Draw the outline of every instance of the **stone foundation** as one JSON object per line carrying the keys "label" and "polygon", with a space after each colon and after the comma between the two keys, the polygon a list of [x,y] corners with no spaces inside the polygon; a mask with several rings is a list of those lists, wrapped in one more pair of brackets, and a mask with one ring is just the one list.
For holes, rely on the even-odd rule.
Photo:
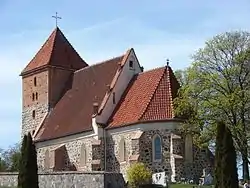
{"label": "stone foundation", "polygon": [[[86,173],[80,172],[68,172],[64,171],[66,172],[56,172],[45,174],[39,174],[39,188],[73,188],[71,187],[78,188],[125,188],[124,184],[125,184],[122,174],[117,173],[97,172]],[[11,187],[16,187],[17,186],[17,182],[18,174],[16,173],[0,173],[0,186]]]}

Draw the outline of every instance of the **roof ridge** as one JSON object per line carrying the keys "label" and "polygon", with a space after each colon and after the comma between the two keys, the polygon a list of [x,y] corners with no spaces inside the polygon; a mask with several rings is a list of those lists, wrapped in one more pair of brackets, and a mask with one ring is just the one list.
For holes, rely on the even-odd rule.
{"label": "roof ridge", "polygon": [[172,91],[173,93],[172,88],[173,90],[172,85],[173,85],[171,81],[170,70],[172,72],[174,77],[175,77],[175,76],[171,68],[171,67],[168,66],[167,69],[168,74],[167,75],[167,79],[169,79],[169,84],[168,88],[170,92],[169,91],[170,95],[170,104],[172,111],[172,117],[176,116],[174,114],[173,96]]}
{"label": "roof ridge", "polygon": [[[69,46],[80,59],[86,63],[85,64],[89,65],[87,64],[85,61],[77,51],[68,39],[60,29],[57,25],[56,30],[56,32],[60,32],[58,34],[62,35],[60,36],[64,38]],[[52,52],[55,48],[54,47],[55,43],[55,39],[54,37],[53,49]],[[57,36],[56,34],[55,37]]]}
{"label": "roof ridge", "polygon": [[50,64],[53,54],[53,53],[55,49],[55,42],[58,30],[59,32],[60,30],[57,26],[56,28],[52,34],[51,33],[51,37],[54,33],[53,43],[52,44],[52,48],[48,62]]}
{"label": "roof ridge", "polygon": [[123,54],[124,55],[119,55],[119,56],[108,59],[100,62],[94,63],[96,64],[89,65],[80,69],[75,71],[74,73],[76,73],[82,71],[82,70],[92,68],[96,66],[101,65],[110,61],[120,58],[123,58],[121,57],[125,55]]}
{"label": "roof ridge", "polygon": [[[45,44],[46,46],[49,40],[50,42],[50,40],[53,35],[55,31],[56,30],[54,30],[45,41],[41,46],[39,50],[37,51],[33,57],[25,67],[22,71],[21,74],[27,71],[26,70],[26,69],[30,64],[36,57],[40,52],[41,54],[41,52],[45,46]],[[54,36],[53,45],[54,46],[55,37]],[[52,51],[51,49],[50,58],[51,58]]]}
{"label": "roof ridge", "polygon": [[151,71],[156,71],[156,70],[164,68],[165,70],[166,66],[160,66],[162,67],[158,67],[151,69],[138,73],[140,75],[146,73],[153,72]]}
{"label": "roof ridge", "polygon": [[[156,85],[153,91],[150,95],[150,98],[148,102],[147,103],[145,108],[141,114],[138,119],[139,120],[142,118],[149,106],[150,102],[151,102],[156,91],[159,86],[160,83],[162,79],[163,78],[168,66],[164,66],[164,69],[160,77],[160,78],[156,84]],[[155,68],[157,69],[152,69],[154,70],[161,69],[159,68]],[[161,68],[163,68],[162,66]]]}
{"label": "roof ridge", "polygon": [[33,70],[37,68],[46,67],[50,65],[60,67],[60,66],[64,67],[68,69],[71,68],[76,70],[83,67],[88,65],[82,58],[63,33],[57,26],[41,46],[40,48],[33,57],[26,67],[22,70],[21,75],[21,76],[25,74],[25,73]]}
{"label": "roof ridge", "polygon": [[[127,50],[123,56],[120,62],[121,68],[120,70],[118,69],[115,74],[112,80],[111,81],[110,85],[110,89],[114,88],[121,73],[123,68],[123,66],[126,62],[133,49],[132,48],[128,50]],[[109,93],[106,93],[104,97],[98,110],[99,113],[101,113],[104,108],[105,107],[108,100],[111,94],[111,92],[107,92]]]}

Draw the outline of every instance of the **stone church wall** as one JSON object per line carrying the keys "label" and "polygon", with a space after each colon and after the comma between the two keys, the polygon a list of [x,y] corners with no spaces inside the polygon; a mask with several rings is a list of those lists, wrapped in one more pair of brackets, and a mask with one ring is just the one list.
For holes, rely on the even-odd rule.
{"label": "stone church wall", "polygon": [[185,154],[185,143],[183,138],[179,138],[181,139],[174,139],[173,143],[173,147],[174,149],[173,154],[180,156],[173,159],[173,163],[172,165],[175,169],[175,181],[181,181],[181,179],[192,180],[196,182],[204,175],[209,173],[213,175],[213,171],[214,165],[213,167],[214,161],[214,157],[212,153],[207,149],[202,149],[194,145],[193,147],[193,151],[189,151],[194,153],[193,154],[193,159],[190,163],[190,161],[186,161]]}
{"label": "stone church wall", "polygon": [[[48,111],[49,108],[48,105],[44,104],[37,104],[29,107],[24,108],[22,112],[22,137],[25,133],[26,135],[29,131],[32,135],[34,132],[34,131],[39,124],[40,121],[41,123],[44,117]],[[35,109],[35,118],[32,117],[33,114],[32,114]]]}
{"label": "stone church wall", "polygon": [[[107,146],[106,144],[107,150],[107,171],[111,172],[115,172],[122,173],[125,179],[126,179],[126,171],[129,166],[130,166],[129,158],[132,154],[133,152],[132,141],[132,137],[138,132],[136,131],[131,131],[129,132],[124,133],[109,135],[107,138]],[[122,162],[120,152],[122,151],[119,149],[120,141],[123,139],[125,142],[125,160],[123,160]]]}
{"label": "stone church wall", "polygon": [[[170,157],[170,134],[169,130],[148,130],[150,131],[145,131],[143,135],[141,136],[140,141],[140,156],[139,161],[142,162],[147,165],[147,167],[151,169],[153,173],[158,172],[162,172],[164,171],[170,174],[171,174]],[[162,152],[163,156],[162,159],[164,159],[160,162],[153,162],[152,159],[153,159],[152,152],[152,144],[153,136],[155,135],[157,134],[161,137],[162,143]]]}
{"label": "stone church wall", "polygon": [[[123,175],[118,173],[96,172],[85,173],[81,172],[52,172],[54,173],[44,174],[39,174],[39,188],[67,188],[71,187],[92,188],[124,188],[124,180],[122,176]],[[16,173],[0,173],[0,186],[9,187],[15,187],[17,186],[17,182],[18,174]]]}
{"label": "stone church wall", "polygon": [[[64,144],[65,148],[65,157],[64,155],[65,162],[63,170],[72,170],[87,171],[91,171],[92,169],[92,165],[93,161],[99,159],[97,158],[101,158],[102,157],[98,155],[103,155],[103,151],[97,150],[99,152],[94,152],[94,156],[95,158],[93,160],[92,153],[93,155],[92,149],[96,146],[92,146],[94,145],[94,138],[90,137],[91,138],[84,138],[82,139],[69,141]],[[63,145],[61,144],[52,145],[38,148],[37,149],[37,153],[38,167],[40,171],[48,171],[45,167],[45,154],[47,150],[49,151],[50,155],[50,160],[54,161],[52,160],[57,157],[56,156],[52,156],[52,152],[57,148],[58,148]],[[81,165],[80,163],[81,155],[81,148],[82,144],[84,144],[86,149],[86,161],[85,165]]]}
{"label": "stone church wall", "polygon": [[[129,166],[134,162],[141,162],[145,163],[147,167],[151,169],[153,173],[164,171],[168,173],[169,177],[174,177],[176,181],[180,181],[182,178],[191,179],[200,178],[203,174],[205,168],[207,173],[212,172],[212,159],[208,156],[212,157],[208,150],[202,150],[196,147],[193,147],[193,163],[186,163],[185,158],[185,150],[183,138],[171,138],[171,131],[162,129],[157,130],[147,130],[143,132],[139,130],[108,134],[106,140],[106,157],[104,151],[104,143],[103,138],[97,140],[92,137],[83,138],[77,137],[68,141],[64,144],[52,144],[53,141],[46,146],[41,147],[41,145],[37,148],[39,172],[50,172],[56,169],[45,169],[45,158],[47,149],[51,152],[63,146],[65,151],[65,161],[63,169],[57,168],[57,169],[65,171],[73,171],[71,170],[88,172],[93,171],[101,171],[105,170],[104,160],[106,159],[106,171],[118,173],[122,173],[125,180],[127,180],[126,176],[126,172]],[[152,160],[153,156],[152,152],[153,148],[152,144],[153,138],[156,134],[161,137],[162,145],[162,153],[163,157],[161,162],[155,162]],[[86,149],[86,165],[81,165],[81,147],[84,142]],[[56,158],[55,154],[51,159]],[[122,147],[124,147],[123,152],[125,153],[122,153]],[[171,143],[173,144],[172,149],[171,148]]]}

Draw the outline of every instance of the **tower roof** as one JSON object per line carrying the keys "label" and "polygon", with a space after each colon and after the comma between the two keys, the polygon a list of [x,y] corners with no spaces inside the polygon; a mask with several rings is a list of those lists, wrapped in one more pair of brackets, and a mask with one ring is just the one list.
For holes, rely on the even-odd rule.
{"label": "tower roof", "polygon": [[47,66],[54,66],[64,68],[73,69],[77,70],[82,68],[88,66],[88,65],[79,55],[72,46],[58,27],[56,27],[56,28],[49,37],[35,56],[24,69],[21,73],[21,75],[23,75],[35,70],[46,67]]}

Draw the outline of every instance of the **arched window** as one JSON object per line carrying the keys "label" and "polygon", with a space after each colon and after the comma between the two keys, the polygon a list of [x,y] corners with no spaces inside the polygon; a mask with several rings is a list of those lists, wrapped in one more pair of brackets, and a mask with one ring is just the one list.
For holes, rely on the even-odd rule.
{"label": "arched window", "polygon": [[38,93],[36,91],[36,95],[34,96],[36,96],[36,100],[38,100]]}
{"label": "arched window", "polygon": [[121,138],[119,145],[119,152],[120,158],[120,162],[122,162],[126,161],[126,147],[124,138]]}
{"label": "arched window", "polygon": [[45,155],[44,163],[44,167],[47,171],[49,169],[50,165],[50,161],[49,150],[46,150]]}
{"label": "arched window", "polygon": [[81,151],[80,156],[80,166],[85,166],[87,161],[87,156],[85,144],[84,143],[81,145],[81,149],[80,153]]}
{"label": "arched window", "polygon": [[33,102],[35,99],[35,95],[36,94],[32,93],[32,98]]}
{"label": "arched window", "polygon": [[153,161],[158,162],[156,161],[161,161],[162,159],[162,144],[161,139],[159,135],[155,135],[153,138],[152,142],[152,146],[153,156],[152,154],[153,158]]}

